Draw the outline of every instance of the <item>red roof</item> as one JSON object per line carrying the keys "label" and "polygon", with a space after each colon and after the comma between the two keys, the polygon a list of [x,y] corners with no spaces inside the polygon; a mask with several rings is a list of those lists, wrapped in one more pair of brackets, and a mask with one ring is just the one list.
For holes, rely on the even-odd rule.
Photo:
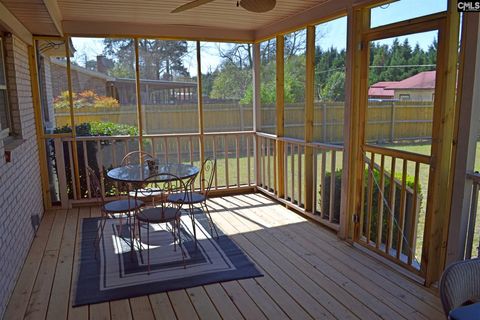
{"label": "red roof", "polygon": [[395,83],[397,82],[392,82],[382,81],[384,82],[379,82],[374,84],[369,88],[368,92],[368,96],[372,97],[387,98],[393,98],[394,94],[394,90],[390,90],[384,88]]}
{"label": "red roof", "polygon": [[395,89],[411,90],[420,89],[435,89],[435,83],[436,71],[424,71],[426,72],[421,72],[413,76],[400,81],[384,81],[376,83],[370,86],[368,93],[368,97],[389,98],[393,98]]}
{"label": "red roof", "polygon": [[397,82],[394,82],[387,86],[386,89],[434,89],[435,85],[436,71],[424,71],[426,72],[421,72],[413,76]]}

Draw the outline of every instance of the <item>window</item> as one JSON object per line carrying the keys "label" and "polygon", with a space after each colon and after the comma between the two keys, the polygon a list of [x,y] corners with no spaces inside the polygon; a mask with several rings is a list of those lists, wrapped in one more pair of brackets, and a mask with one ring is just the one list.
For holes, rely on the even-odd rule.
{"label": "window", "polygon": [[10,113],[7,95],[6,72],[5,55],[4,53],[3,40],[4,39],[0,38],[0,138],[8,136],[10,132],[10,123],[11,125]]}
{"label": "window", "polygon": [[400,93],[399,98],[401,101],[405,101],[410,100],[410,94],[401,94]]}

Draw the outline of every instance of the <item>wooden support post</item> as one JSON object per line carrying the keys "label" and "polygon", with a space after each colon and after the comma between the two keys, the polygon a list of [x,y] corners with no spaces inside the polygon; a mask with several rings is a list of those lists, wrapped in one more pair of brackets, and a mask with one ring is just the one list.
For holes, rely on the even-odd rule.
{"label": "wooden support post", "polygon": [[34,108],[35,122],[39,160],[43,200],[44,206],[47,209],[51,208],[52,204],[49,184],[48,167],[46,162],[47,156],[42,122],[40,96],[37,70],[38,70],[36,59],[36,48],[33,46],[29,46],[28,49],[31,84],[33,104]]}
{"label": "wooden support post", "polygon": [[472,194],[472,181],[466,178],[465,172],[473,169],[475,164],[475,152],[478,134],[478,128],[480,116],[480,108],[476,107],[480,105],[480,94],[478,90],[480,83],[480,16],[476,14],[467,14],[463,16],[461,56],[457,95],[457,108],[455,137],[456,141],[455,161],[451,213],[447,251],[446,265],[464,258],[466,240]]}
{"label": "wooden support post", "polygon": [[[197,92],[198,100],[197,98],[198,104],[198,117],[199,135],[200,133],[199,142],[200,162],[202,166],[206,158],[205,157],[204,133],[204,115],[203,110],[202,87],[202,83],[201,60],[201,50],[200,41],[196,42],[197,66]],[[202,182],[200,187],[202,191],[205,189],[204,180],[202,175],[201,180]],[[215,139],[215,137],[212,138]]]}
{"label": "wooden support post", "polygon": [[345,105],[344,128],[344,137],[343,174],[342,179],[345,186],[341,188],[340,228],[338,234],[339,238],[352,240],[360,234],[358,219],[361,211],[361,206],[362,184],[364,165],[362,146],[364,142],[365,122],[366,92],[366,86],[368,82],[367,75],[367,66],[362,66],[362,61],[366,62],[368,57],[368,52],[367,43],[362,43],[362,31],[369,29],[369,9],[348,7],[347,9],[348,13],[347,36],[347,58],[345,90],[346,94]]}
{"label": "wooden support post", "polygon": [[459,15],[456,8],[456,1],[450,0],[446,18],[439,31],[437,70],[433,126],[431,172],[429,182],[430,188],[427,203],[427,212],[425,226],[425,238],[422,255],[422,266],[425,262],[425,285],[429,286],[438,281],[445,266],[447,240],[451,199],[452,189],[452,160],[454,140],[455,101],[458,51]]}
{"label": "wooden support post", "polygon": [[[135,40],[135,63],[136,89],[137,111],[137,122],[139,134],[139,139],[138,143],[140,152],[143,151],[143,124],[142,103],[141,92],[140,73],[139,52],[139,48],[138,37]],[[148,100],[148,95],[147,98]]]}
{"label": "wooden support post", "polygon": [[[276,38],[276,137],[284,137],[284,35],[277,35]],[[276,167],[278,172],[277,175],[277,195],[279,198],[283,198],[285,193],[285,186],[284,145],[283,141],[276,140],[276,159],[277,163]]]}
{"label": "wooden support post", "polygon": [[[305,105],[305,132],[304,139],[307,144],[313,141],[314,120],[314,83],[315,61],[315,26],[307,26],[306,69]],[[304,195],[305,199],[304,203],[306,211],[314,213],[313,203],[312,198],[313,200],[314,181],[316,181],[313,176],[313,148],[306,145],[304,153],[304,168],[305,172],[304,187]],[[300,203],[303,199],[299,199]]]}
{"label": "wooden support post", "polygon": [[74,113],[73,108],[73,93],[71,73],[70,45],[70,38],[66,36],[65,41],[65,45],[67,64],[67,81],[69,96],[69,101],[70,115],[72,130],[72,143],[73,171],[74,175],[72,183],[74,183],[76,187],[75,190],[76,190],[75,199],[80,199],[81,197],[80,174],[79,175],[78,149],[76,137],[76,129]]}
{"label": "wooden support post", "polygon": [[254,169],[256,185],[260,185],[260,157],[258,151],[259,137],[255,134],[260,130],[261,124],[261,107],[260,82],[261,84],[260,75],[261,62],[260,57],[260,43],[254,43],[252,48],[253,50],[252,55],[253,53],[253,129],[255,133],[254,140],[254,148],[253,146],[255,163]]}

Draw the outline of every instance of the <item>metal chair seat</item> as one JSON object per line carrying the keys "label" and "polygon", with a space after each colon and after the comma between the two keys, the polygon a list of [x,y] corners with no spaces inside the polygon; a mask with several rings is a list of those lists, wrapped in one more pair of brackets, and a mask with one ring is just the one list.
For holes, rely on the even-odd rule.
{"label": "metal chair seat", "polygon": [[192,204],[196,204],[201,203],[207,200],[206,196],[202,194],[194,192],[193,192],[185,194],[183,193],[178,193],[172,194],[168,196],[167,201],[174,203]]}
{"label": "metal chair seat", "polygon": [[144,206],[144,202],[140,200],[128,199],[126,200],[117,200],[105,203],[103,207],[104,211],[108,214],[121,213],[127,213],[131,211],[137,210],[141,207]]}
{"label": "metal chair seat", "polygon": [[175,208],[157,207],[152,208],[148,208],[143,210],[137,215],[137,219],[142,222],[151,223],[160,223],[171,222],[176,220],[180,218],[179,210]]}

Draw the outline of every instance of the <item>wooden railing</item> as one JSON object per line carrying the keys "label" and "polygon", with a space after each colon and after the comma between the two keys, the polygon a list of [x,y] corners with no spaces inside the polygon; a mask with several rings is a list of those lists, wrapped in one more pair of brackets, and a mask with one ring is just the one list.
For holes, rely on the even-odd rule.
{"label": "wooden railing", "polygon": [[[257,185],[258,189],[276,198],[280,201],[322,223],[333,229],[338,230],[340,221],[340,194],[342,179],[342,160],[343,146],[317,143],[306,143],[301,140],[286,138],[278,138],[274,135],[262,133],[257,133],[257,164],[258,168]],[[305,151],[307,147],[312,149],[312,158],[313,165],[312,172],[306,172],[305,161]],[[304,183],[306,173],[313,176],[313,185],[311,197],[307,197]],[[278,187],[279,169],[283,170],[283,195],[279,194]],[[278,156],[282,156],[283,168],[277,168]],[[280,142],[284,155],[277,155],[277,146]],[[306,206],[304,201],[308,198],[312,198],[311,206]],[[311,210],[306,210],[306,207],[311,207]]]}
{"label": "wooden railing", "polygon": [[[202,158],[217,158],[217,172],[214,178],[212,190],[220,190],[250,188],[255,187],[254,132],[226,132],[224,133],[208,133],[203,135],[204,157],[201,157],[200,143],[201,135],[194,134],[144,135],[143,140],[143,149],[163,163],[189,163],[200,167]],[[87,136],[76,138],[76,152],[78,157],[75,161],[74,140],[70,137],[56,137],[50,140],[54,147],[54,161],[52,172],[56,173],[56,190],[63,205],[70,203],[81,202],[90,199],[89,181],[85,173],[87,165],[93,168],[99,173],[103,195],[108,197],[122,195],[122,188],[116,183],[106,179],[106,174],[109,169],[120,165],[122,159],[126,154],[139,148],[138,136]],[[74,163],[78,163],[78,169]]]}
{"label": "wooden railing", "polygon": [[473,173],[467,174],[467,177],[472,180],[472,187],[471,202],[469,216],[465,256],[466,259],[469,259],[473,257],[480,257],[480,220],[478,214],[479,197],[480,185],[480,174],[477,172]]}
{"label": "wooden railing", "polygon": [[[426,200],[426,194],[422,196],[422,191],[426,193],[426,184],[428,180],[430,157],[417,154],[374,146],[364,146],[365,165],[364,186],[362,190],[362,206],[359,221],[359,243],[365,245],[392,260],[405,266],[412,271],[420,274],[422,270],[420,259],[423,241],[423,231],[420,227],[425,218],[425,204],[421,203]],[[424,177],[425,181],[421,181],[421,177]]]}

